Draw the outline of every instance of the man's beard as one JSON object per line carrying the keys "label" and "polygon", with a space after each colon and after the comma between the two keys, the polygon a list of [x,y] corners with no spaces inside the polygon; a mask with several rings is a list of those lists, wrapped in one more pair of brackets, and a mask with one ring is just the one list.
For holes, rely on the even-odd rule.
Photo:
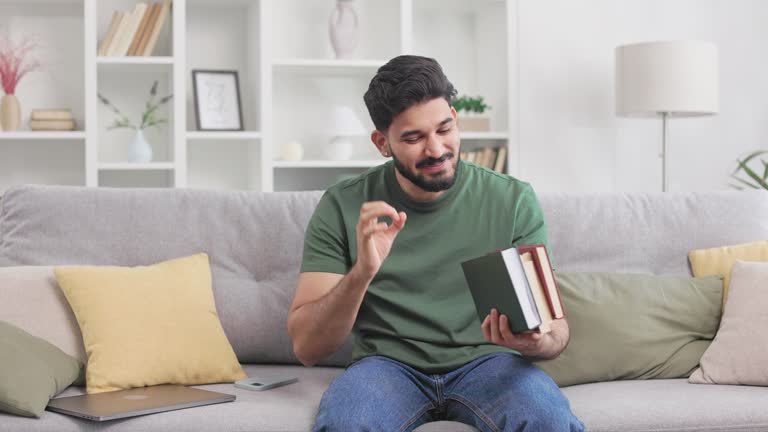
{"label": "man's beard", "polygon": [[[420,175],[410,170],[392,153],[394,164],[399,173],[412,183],[423,190],[429,192],[438,192],[450,189],[454,184],[456,179],[457,161],[452,160],[453,174],[448,177],[442,176],[435,179],[430,179],[423,175]],[[446,160],[453,159],[454,154],[449,152],[438,158],[430,158],[418,163],[416,168],[420,168],[432,164],[440,163]]]}

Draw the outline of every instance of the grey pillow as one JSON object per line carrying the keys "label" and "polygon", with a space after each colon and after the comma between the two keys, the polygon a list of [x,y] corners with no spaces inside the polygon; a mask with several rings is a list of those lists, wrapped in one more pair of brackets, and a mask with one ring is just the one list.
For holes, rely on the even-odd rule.
{"label": "grey pillow", "polygon": [[616,380],[688,377],[698,365],[700,359],[716,334],[721,316],[722,278],[718,276],[694,277],[609,273],[557,273],[556,276],[570,329],[570,343],[557,359],[536,362],[547,373],[561,386]]}
{"label": "grey pillow", "polygon": [[83,364],[75,358],[69,355],[50,343],[4,321],[0,321],[0,411],[28,417],[40,417],[50,399],[71,385],[82,373]]}

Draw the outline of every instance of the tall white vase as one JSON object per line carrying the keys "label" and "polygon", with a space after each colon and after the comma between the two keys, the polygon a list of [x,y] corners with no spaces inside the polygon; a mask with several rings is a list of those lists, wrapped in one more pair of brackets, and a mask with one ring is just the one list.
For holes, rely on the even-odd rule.
{"label": "tall white vase", "polygon": [[128,151],[128,161],[134,163],[146,163],[151,161],[153,157],[153,152],[151,146],[146,140],[142,129],[137,129],[134,139],[129,146]]}
{"label": "tall white vase", "polygon": [[352,0],[337,0],[336,5],[331,15],[329,26],[331,42],[337,58],[341,59],[348,58],[353,54],[358,42],[358,18],[354,8],[354,4]]}

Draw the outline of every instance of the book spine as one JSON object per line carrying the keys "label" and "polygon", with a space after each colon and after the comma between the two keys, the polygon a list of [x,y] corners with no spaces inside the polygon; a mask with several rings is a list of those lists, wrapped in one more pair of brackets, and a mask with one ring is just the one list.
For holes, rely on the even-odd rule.
{"label": "book spine", "polygon": [[73,117],[69,110],[32,110],[30,117],[31,120],[71,120]]}
{"label": "book spine", "polygon": [[106,34],[98,50],[98,56],[105,56],[113,39],[118,26],[121,19],[121,11],[114,11],[112,17],[111,21]]}
{"label": "book spine", "polygon": [[540,254],[540,249],[546,253],[546,246],[543,244],[537,244],[533,245],[528,245],[517,247],[519,254],[530,253],[539,279],[541,282],[547,301],[548,306],[553,318],[558,319],[563,317],[562,307],[562,303],[556,290],[552,285],[552,281],[554,280],[554,276],[547,277],[547,272],[551,272],[551,267],[541,261],[547,260],[546,254],[543,258]]}
{"label": "book spine", "polygon": [[153,28],[143,54],[144,56],[148,56],[152,55],[154,49],[167,16],[170,10],[172,5],[170,0],[164,0],[154,27]]}
{"label": "book spine", "polygon": [[62,130],[60,131],[74,130],[75,126],[74,120],[30,120],[29,123],[30,129],[35,130]]}
{"label": "book spine", "polygon": [[547,294],[550,299],[553,306],[553,314],[557,319],[565,317],[565,308],[561,297],[559,288],[550,263],[551,263],[546,247],[543,245],[537,248],[537,256],[541,260],[542,271],[544,275],[544,280],[547,287]]}
{"label": "book spine", "polygon": [[136,51],[136,55],[143,56],[148,42],[151,35],[156,24],[157,20],[162,4],[158,3],[155,3],[150,6],[150,14],[149,19],[146,24],[146,28],[142,36]]}
{"label": "book spine", "polygon": [[143,14],[137,28],[127,52],[127,56],[136,56],[139,44],[144,34],[147,30],[147,26],[150,16],[152,9],[152,4],[145,6]]}

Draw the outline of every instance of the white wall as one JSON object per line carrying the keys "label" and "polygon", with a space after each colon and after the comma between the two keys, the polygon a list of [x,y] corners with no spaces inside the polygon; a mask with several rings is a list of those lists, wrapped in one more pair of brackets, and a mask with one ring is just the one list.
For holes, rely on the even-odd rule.
{"label": "white wall", "polygon": [[637,41],[675,39],[700,39],[714,42],[718,47],[720,59],[720,113],[713,117],[670,120],[668,140],[668,191],[696,191],[729,189],[729,175],[736,166],[735,159],[754,149],[768,149],[768,25],[768,0],[517,0],[517,47],[519,120],[518,140],[520,147],[518,177],[531,182],[537,191],[661,191],[661,120],[617,118],[614,113],[613,55],[615,46]]}

